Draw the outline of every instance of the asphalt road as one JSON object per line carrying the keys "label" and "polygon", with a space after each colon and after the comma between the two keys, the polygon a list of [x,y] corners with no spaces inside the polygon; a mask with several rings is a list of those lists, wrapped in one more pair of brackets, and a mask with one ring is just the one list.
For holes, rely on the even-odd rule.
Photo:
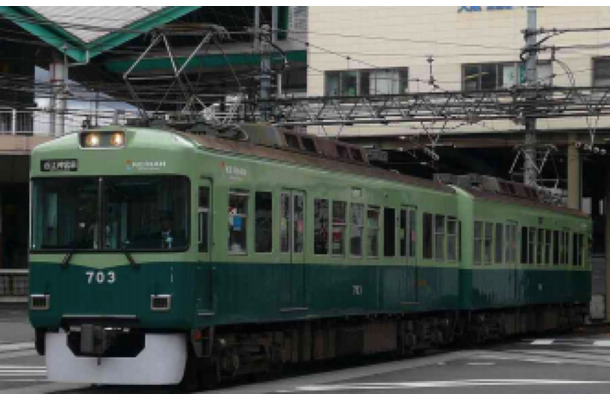
{"label": "asphalt road", "polygon": [[[352,366],[345,362],[310,368],[286,378],[256,383],[241,383],[217,389],[216,393],[474,393],[610,393],[610,326],[583,329],[568,335],[530,337],[476,349],[445,351],[423,357],[394,361],[370,359]],[[0,308],[0,395],[8,393],[35,393],[62,392],[107,393],[111,392],[132,393],[174,392],[174,388],[160,387],[99,387],[53,383],[47,381],[44,359],[36,354],[32,344],[33,333],[27,322],[27,312],[23,309],[7,308]]]}

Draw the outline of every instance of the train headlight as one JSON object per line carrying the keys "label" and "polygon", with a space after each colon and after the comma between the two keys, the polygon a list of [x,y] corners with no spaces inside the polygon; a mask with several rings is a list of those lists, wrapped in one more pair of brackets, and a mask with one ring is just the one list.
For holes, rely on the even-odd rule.
{"label": "train headlight", "polygon": [[124,133],[122,132],[116,132],[111,135],[110,140],[110,144],[115,147],[122,147],[124,144]]}
{"label": "train headlight", "polygon": [[100,138],[98,134],[94,133],[89,133],[85,138],[85,146],[88,147],[98,147],[100,143]]}

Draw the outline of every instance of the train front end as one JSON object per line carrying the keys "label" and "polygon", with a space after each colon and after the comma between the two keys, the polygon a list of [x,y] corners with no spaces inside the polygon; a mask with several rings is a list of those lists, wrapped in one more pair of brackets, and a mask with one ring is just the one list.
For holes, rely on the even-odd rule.
{"label": "train front end", "polygon": [[110,127],[66,136],[37,147],[31,157],[30,302],[30,320],[36,331],[36,346],[39,353],[45,355],[49,380],[101,384],[172,384],[180,382],[186,365],[189,328],[192,324],[192,263],[197,262],[190,250],[191,227],[189,210],[192,202],[191,178],[184,172],[194,145],[180,136],[159,130],[114,128]]}

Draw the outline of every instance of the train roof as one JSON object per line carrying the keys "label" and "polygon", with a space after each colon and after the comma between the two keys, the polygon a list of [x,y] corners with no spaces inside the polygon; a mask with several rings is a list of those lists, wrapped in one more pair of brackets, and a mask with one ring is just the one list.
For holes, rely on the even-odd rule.
{"label": "train roof", "polygon": [[348,173],[352,173],[369,177],[402,183],[446,193],[455,193],[454,189],[442,183],[416,177],[396,173],[363,163],[342,161],[328,158],[315,153],[307,153],[295,150],[281,149],[253,144],[249,142],[194,134],[184,133],[184,136],[196,142],[204,148],[246,155],[315,168]]}

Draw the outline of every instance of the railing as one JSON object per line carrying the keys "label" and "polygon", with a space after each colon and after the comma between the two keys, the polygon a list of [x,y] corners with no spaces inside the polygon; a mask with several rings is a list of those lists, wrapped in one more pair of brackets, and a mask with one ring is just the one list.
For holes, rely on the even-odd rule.
{"label": "railing", "polygon": [[29,270],[25,269],[0,269],[0,302],[7,301],[27,301],[27,298],[29,290]]}

